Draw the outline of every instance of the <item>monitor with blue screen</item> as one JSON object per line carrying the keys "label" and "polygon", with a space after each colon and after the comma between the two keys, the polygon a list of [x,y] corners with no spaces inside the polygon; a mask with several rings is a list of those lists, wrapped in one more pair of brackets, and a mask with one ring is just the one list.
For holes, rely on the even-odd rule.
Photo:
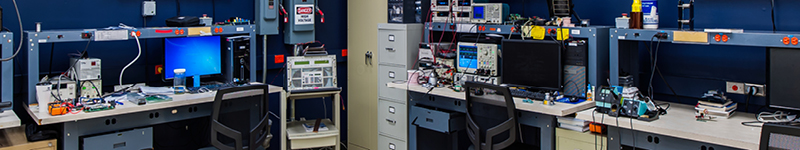
{"label": "monitor with blue screen", "polygon": [[222,70],[221,43],[220,36],[204,36],[202,37],[192,37],[170,38],[166,38],[164,41],[165,60],[164,65],[164,74],[166,79],[170,79],[174,77],[174,69],[182,68],[186,69],[186,76],[201,75],[199,76],[221,74]]}

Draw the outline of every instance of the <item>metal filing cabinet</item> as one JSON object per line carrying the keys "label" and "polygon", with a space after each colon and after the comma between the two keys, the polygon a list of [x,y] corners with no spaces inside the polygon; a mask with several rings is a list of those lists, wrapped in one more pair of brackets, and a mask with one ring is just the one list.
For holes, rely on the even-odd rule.
{"label": "metal filing cabinet", "polygon": [[378,44],[377,48],[378,68],[378,97],[376,98],[378,101],[378,116],[377,120],[378,124],[378,150],[404,150],[408,149],[407,143],[408,135],[408,114],[407,91],[389,88],[385,84],[389,82],[401,80],[408,80],[407,70],[412,69],[417,59],[418,52],[423,26],[422,24],[378,24]]}

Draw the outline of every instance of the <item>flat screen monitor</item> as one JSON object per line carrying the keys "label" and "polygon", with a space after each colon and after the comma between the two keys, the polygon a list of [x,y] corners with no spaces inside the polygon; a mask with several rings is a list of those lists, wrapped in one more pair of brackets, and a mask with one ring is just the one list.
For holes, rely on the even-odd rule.
{"label": "flat screen monitor", "polygon": [[164,70],[165,78],[168,79],[174,78],[174,69],[182,68],[186,69],[186,76],[191,76],[198,75],[203,76],[221,74],[222,70],[221,44],[221,40],[219,36],[203,36],[199,37],[166,38],[164,41],[164,47],[165,55]]}
{"label": "flat screen monitor", "polygon": [[800,80],[797,79],[800,75],[800,53],[800,49],[771,48],[769,51],[768,66],[768,73],[766,93],[768,99],[769,107],[774,108],[787,110],[800,111],[800,85]]}
{"label": "flat screen monitor", "polygon": [[507,39],[502,41],[502,68],[501,81],[505,84],[512,86],[517,86],[545,90],[561,90],[562,72],[561,46],[554,41],[532,40],[523,40]]}

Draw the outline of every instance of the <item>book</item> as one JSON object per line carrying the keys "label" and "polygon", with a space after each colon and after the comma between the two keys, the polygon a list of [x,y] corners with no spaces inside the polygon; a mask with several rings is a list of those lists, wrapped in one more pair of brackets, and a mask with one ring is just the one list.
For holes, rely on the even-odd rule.
{"label": "book", "polygon": [[586,126],[590,123],[589,122],[584,120],[568,117],[557,117],[557,122],[560,124],[567,124],[577,126]]}
{"label": "book", "polygon": [[724,103],[718,103],[706,101],[698,101],[698,104],[702,104],[708,106],[710,106],[721,107],[719,108],[724,107],[729,105],[734,102],[731,102],[733,101],[728,100]]}
{"label": "book", "polygon": [[728,118],[733,115],[735,111],[734,110],[736,109],[732,109],[727,111],[721,111],[711,110],[704,108],[695,107],[696,113],[697,116],[698,114],[699,116],[700,112],[708,110],[707,111],[709,112],[704,115],[715,117],[724,118]]}
{"label": "book", "polygon": [[704,104],[698,103],[695,107],[702,108],[710,110],[719,111],[727,112],[727,111],[736,109],[738,105],[737,103],[731,103],[726,106],[722,107],[715,106],[711,106]]}
{"label": "book", "polygon": [[[306,123],[302,124],[306,131],[307,132],[314,132],[315,125],[311,124],[313,125],[307,124],[309,123]],[[319,126],[318,131],[327,131],[328,129],[324,123],[319,123]]]}
{"label": "book", "polygon": [[585,132],[589,130],[589,126],[577,126],[573,125],[561,124],[559,127],[564,129],[576,131],[581,132]]}

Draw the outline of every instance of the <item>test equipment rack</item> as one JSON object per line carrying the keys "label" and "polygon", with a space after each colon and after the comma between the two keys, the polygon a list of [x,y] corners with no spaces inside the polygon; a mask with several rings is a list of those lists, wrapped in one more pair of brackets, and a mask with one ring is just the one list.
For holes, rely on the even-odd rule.
{"label": "test equipment rack", "polygon": [[[686,33],[681,30],[671,29],[645,30],[643,29],[622,29],[612,28],[609,32],[609,47],[610,85],[619,85],[619,72],[621,67],[625,67],[626,60],[639,60],[629,57],[637,57],[637,52],[638,46],[632,46],[642,42],[648,42],[657,34],[662,34],[660,41],[665,43],[680,44],[708,45],[729,46],[763,47],[770,48],[791,48],[795,49],[799,48],[796,36],[800,33],[761,31],[749,31],[741,33],[703,32],[691,31],[690,34],[699,35],[696,42],[685,42],[683,40],[674,41],[676,32]],[[646,148],[656,147],[655,144],[647,142],[637,142],[631,137],[624,138],[620,136],[631,135],[627,133],[634,132],[638,139],[645,139],[644,136],[657,136],[650,133],[636,130],[631,130],[626,128],[610,127],[608,139],[621,139],[615,142],[609,142],[607,149],[618,149],[622,147],[622,144],[629,144],[635,142],[635,147]],[[671,147],[675,149],[695,149],[698,147],[712,146],[718,149],[739,149],[727,146],[698,142],[690,140],[665,136],[661,136],[663,141],[677,141],[675,142],[661,143],[659,147]],[[626,66],[636,70],[638,66]],[[636,62],[629,62],[627,65],[636,64]],[[621,131],[622,135],[618,134],[614,131]],[[653,39],[654,42],[659,39]],[[682,35],[680,39],[684,39]],[[639,72],[635,70],[631,72]],[[704,38],[701,37],[708,36]]]}
{"label": "test equipment rack", "polygon": [[662,33],[667,35],[666,39],[661,39],[661,42],[677,44],[713,45],[736,46],[758,47],[777,48],[800,48],[797,42],[791,43],[792,38],[796,41],[800,33],[780,32],[774,33],[771,31],[749,31],[742,33],[727,33],[705,32],[694,32],[700,34],[707,34],[707,42],[691,42],[673,41],[675,31],[681,31],[683,30],[667,29],[650,30],[636,29],[620,29],[615,28],[610,29],[609,48],[610,85],[619,85],[620,59],[625,58],[621,54],[621,49],[627,48],[625,43],[620,43],[623,41],[648,42],[655,34]]}
{"label": "test equipment rack", "polygon": [[[93,41],[91,42],[112,41],[121,41],[119,40],[95,40],[96,35],[95,32],[102,31],[112,31],[114,30],[90,29],[75,29],[71,30],[44,30],[40,32],[32,31],[24,31],[26,49],[28,52],[28,69],[27,73],[29,74],[27,81],[28,89],[28,104],[36,103],[35,86],[31,86],[39,82],[39,78],[40,44],[47,43],[82,42]],[[246,34],[255,39],[255,25],[231,25],[229,26],[216,26],[194,27],[162,27],[152,28],[130,29],[120,29],[127,30],[128,40],[136,40],[129,33],[134,32],[137,34],[139,39],[153,39],[166,38],[183,37],[202,36],[189,33],[198,30],[212,33],[206,36],[222,35],[241,35]],[[256,51],[250,51],[250,64],[256,64]],[[251,70],[249,81],[255,81],[256,72]],[[222,59],[228,62],[222,64],[233,64],[232,59]],[[85,33],[91,33],[93,37],[85,37]],[[255,45],[256,40],[250,40],[250,45]],[[226,56],[232,56],[232,51],[228,51]],[[224,73],[231,73],[230,68],[224,71]]]}
{"label": "test equipment rack", "polygon": [[[574,39],[582,39],[587,40],[588,48],[588,83],[595,85],[606,83],[605,80],[608,76],[605,72],[609,69],[606,58],[609,54],[608,41],[609,29],[612,27],[606,26],[591,26],[587,27],[561,27],[561,29],[569,29],[569,36]],[[441,23],[433,23],[427,22],[424,27],[425,28],[424,37],[426,39],[431,39],[429,37],[431,32],[447,32],[470,33],[493,34],[498,34],[506,36],[510,34],[513,35],[520,35],[518,29],[512,33],[512,28],[517,28],[513,25],[479,24],[463,24]],[[548,31],[557,29],[560,27],[552,26],[543,26]],[[557,34],[546,33],[545,37],[553,37]],[[426,43],[431,43],[437,41],[426,41]],[[433,40],[437,40],[439,38],[434,37]]]}
{"label": "test equipment rack", "polygon": [[[607,59],[609,54],[608,43],[609,29],[612,27],[602,26],[576,27],[567,27],[543,26],[546,30],[569,29],[569,36],[574,39],[579,39],[586,40],[588,47],[588,80],[591,85],[603,85],[608,75],[606,72],[609,68]],[[480,33],[483,34],[498,34],[506,37],[509,35],[521,35],[517,30],[513,32],[512,28],[517,28],[513,25],[481,24],[473,24],[463,23],[459,24],[447,23],[434,23],[428,22],[424,24],[424,38],[434,40],[429,37],[432,32]],[[551,115],[523,111],[518,123],[528,126],[536,127],[540,129],[539,146],[543,149],[555,149],[556,145],[555,136],[556,117]],[[464,112],[466,107],[460,104],[462,100],[450,99],[436,99],[436,101],[424,100],[428,98],[423,98],[423,100],[411,100],[409,106],[423,105],[431,107]],[[409,147],[417,147],[417,129],[415,124],[409,123],[408,127]],[[422,93],[408,92],[409,97],[425,97],[427,94]],[[545,37],[555,37],[557,34],[546,33]],[[427,43],[433,43],[437,41],[422,40]],[[410,109],[409,114],[419,113]]]}

